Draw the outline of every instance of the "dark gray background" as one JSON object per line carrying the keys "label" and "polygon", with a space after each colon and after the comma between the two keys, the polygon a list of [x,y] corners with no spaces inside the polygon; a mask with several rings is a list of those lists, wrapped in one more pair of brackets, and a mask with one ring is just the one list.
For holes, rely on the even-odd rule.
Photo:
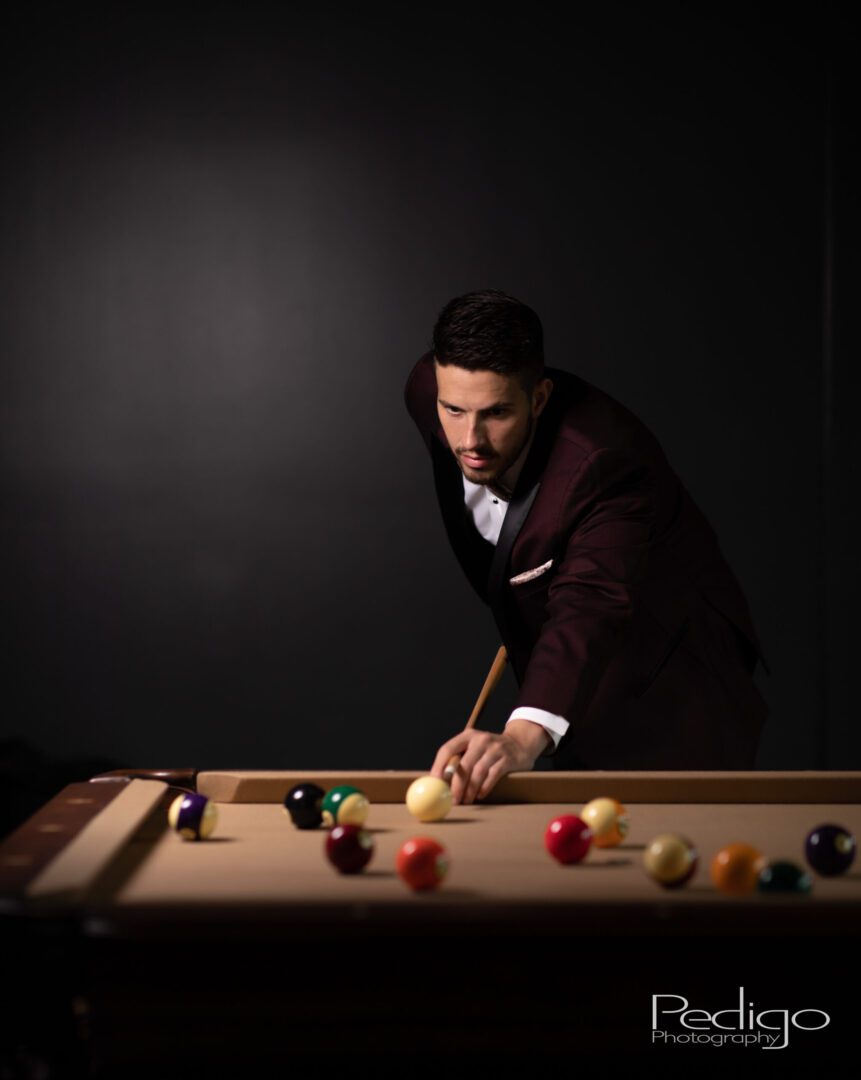
{"label": "dark gray background", "polygon": [[[847,29],[825,4],[790,9],[653,7],[611,3],[562,32],[547,6],[529,5],[518,15],[440,7],[335,15],[222,5],[167,17],[142,6],[100,17],[42,9],[7,22],[2,242],[3,318],[2,450],[6,745],[74,759],[92,754],[138,766],[428,768],[438,745],[463,725],[499,643],[491,615],[473,594],[445,540],[426,453],[403,406],[403,385],[447,299],[474,288],[504,288],[537,309],[545,326],[547,363],[574,371],[614,395],[647,422],[711,523],[747,595],[773,674],[757,677],[773,711],[760,753],[763,768],[861,767],[852,677],[857,652],[854,475],[858,446],[849,387],[848,281],[855,271],[854,122],[847,104]],[[492,703],[487,723],[502,724],[514,692],[512,679]]]}

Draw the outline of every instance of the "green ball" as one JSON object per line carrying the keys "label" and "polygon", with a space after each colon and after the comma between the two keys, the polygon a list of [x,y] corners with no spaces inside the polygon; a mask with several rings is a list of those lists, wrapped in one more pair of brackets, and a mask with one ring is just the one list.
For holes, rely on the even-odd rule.
{"label": "green ball", "polygon": [[329,790],[324,797],[322,805],[323,820],[325,825],[330,828],[336,825],[352,825],[363,826],[367,818],[369,809],[369,801],[361,790],[351,785],[339,785]]}
{"label": "green ball", "polygon": [[812,886],[812,880],[810,874],[791,861],[786,860],[768,861],[762,868],[758,877],[758,891],[766,893],[810,893]]}

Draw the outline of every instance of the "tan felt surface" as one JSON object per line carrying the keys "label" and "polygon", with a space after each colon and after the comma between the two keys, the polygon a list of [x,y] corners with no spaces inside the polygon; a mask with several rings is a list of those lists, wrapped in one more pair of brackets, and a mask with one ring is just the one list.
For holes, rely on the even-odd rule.
{"label": "tan felt surface", "polygon": [[[402,805],[373,805],[367,824],[377,846],[369,867],[359,875],[339,875],[324,856],[325,830],[297,831],[279,805],[221,804],[215,834],[206,842],[187,842],[169,830],[145,840],[124,883],[114,893],[117,904],[183,903],[213,905],[238,902],[309,905],[366,905],[410,901],[427,904],[482,903],[486,901],[604,903],[636,900],[689,904],[718,897],[707,875],[712,856],[726,843],[743,840],[758,846],[767,856],[791,858],[801,864],[803,839],[811,827],[831,820],[861,834],[861,807],[844,805],[701,804],[682,808],[664,804],[628,804],[632,828],[625,844],[615,849],[592,849],[583,863],[564,868],[550,858],[543,846],[543,832],[554,815],[577,812],[579,804],[457,806],[443,823],[423,824],[414,821]],[[682,890],[665,890],[647,878],[642,868],[642,848],[655,834],[668,831],[682,832],[698,846],[701,864],[690,884]],[[448,849],[451,861],[449,878],[437,893],[412,895],[394,873],[395,854],[403,841],[418,834],[434,837]],[[813,897],[720,898],[727,903],[861,902],[861,875],[857,863],[851,875],[835,879],[815,878]]]}

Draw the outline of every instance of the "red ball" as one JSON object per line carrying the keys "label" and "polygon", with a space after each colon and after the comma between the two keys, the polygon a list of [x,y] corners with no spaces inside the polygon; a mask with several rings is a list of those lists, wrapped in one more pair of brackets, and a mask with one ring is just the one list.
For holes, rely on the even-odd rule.
{"label": "red ball", "polygon": [[575,815],[562,815],[552,820],[546,829],[544,839],[546,850],[562,864],[577,863],[583,859],[591,846],[592,830],[581,818]]}
{"label": "red ball", "polygon": [[325,849],[330,862],[342,873],[357,873],[367,865],[373,855],[374,843],[372,836],[363,827],[349,824],[335,826],[326,836]]}
{"label": "red ball", "polygon": [[396,868],[399,875],[405,883],[415,890],[424,890],[436,888],[447,874],[449,865],[448,855],[445,848],[434,839],[423,837],[416,837],[405,842],[398,852],[396,859]]}

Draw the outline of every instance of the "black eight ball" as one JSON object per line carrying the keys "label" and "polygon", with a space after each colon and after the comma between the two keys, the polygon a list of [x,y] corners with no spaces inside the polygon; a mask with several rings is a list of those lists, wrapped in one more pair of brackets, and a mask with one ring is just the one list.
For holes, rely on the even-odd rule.
{"label": "black eight ball", "polygon": [[284,805],[285,811],[289,813],[294,825],[301,829],[312,829],[317,828],[321,825],[323,820],[322,807],[325,791],[315,783],[303,783],[293,787],[285,796]]}

